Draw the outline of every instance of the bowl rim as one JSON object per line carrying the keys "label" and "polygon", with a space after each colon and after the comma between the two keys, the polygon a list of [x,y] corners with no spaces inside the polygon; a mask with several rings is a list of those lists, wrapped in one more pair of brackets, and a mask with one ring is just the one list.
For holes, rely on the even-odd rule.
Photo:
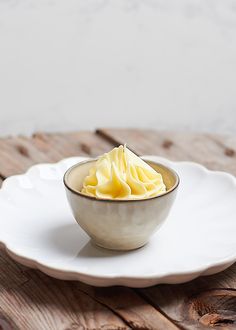
{"label": "bowl rim", "polygon": [[121,203],[126,202],[124,203],[133,202],[139,202],[151,200],[163,197],[171,193],[178,188],[179,184],[180,184],[180,180],[179,176],[176,171],[169,167],[161,163],[146,159],[145,160],[146,162],[164,167],[165,168],[174,174],[176,178],[176,181],[172,188],[163,193],[153,197],[148,198],[136,199],[117,199],[99,198],[92,196],[86,195],[77,190],[74,189],[68,184],[67,179],[70,172],[75,168],[90,162],[94,162],[99,159],[97,158],[90,158],[90,159],[82,161],[73,165],[66,170],[63,177],[63,182],[66,188],[72,193],[80,197],[86,198],[95,201],[100,202]]}

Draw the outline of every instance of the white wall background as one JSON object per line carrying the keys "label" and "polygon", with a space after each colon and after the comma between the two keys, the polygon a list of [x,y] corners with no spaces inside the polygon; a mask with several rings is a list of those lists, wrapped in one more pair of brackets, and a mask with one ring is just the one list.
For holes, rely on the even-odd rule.
{"label": "white wall background", "polygon": [[236,0],[230,0],[47,0],[0,0],[0,135],[20,133],[28,134],[36,130],[56,131],[60,130],[91,129],[101,126],[131,126],[157,128],[204,130],[223,132],[234,132],[236,124]]}

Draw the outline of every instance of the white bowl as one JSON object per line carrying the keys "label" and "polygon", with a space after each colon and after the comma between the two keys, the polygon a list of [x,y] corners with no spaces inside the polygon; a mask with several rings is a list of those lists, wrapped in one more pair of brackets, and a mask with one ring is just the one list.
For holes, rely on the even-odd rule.
{"label": "white bowl", "polygon": [[179,183],[178,175],[171,169],[163,165],[153,162],[146,162],[158,172],[162,174],[163,180],[168,190],[164,193],[153,198],[135,200],[99,199],[85,195],[80,193],[85,176],[89,174],[89,169],[95,164],[96,160],[89,160],[72,166],[65,174],[64,179],[68,200],[72,209],[75,218],[78,223],[96,244],[107,249],[122,250],[130,250],[138,248],[146,244],[153,233],[159,229],[167,217],[175,199],[176,194]]}

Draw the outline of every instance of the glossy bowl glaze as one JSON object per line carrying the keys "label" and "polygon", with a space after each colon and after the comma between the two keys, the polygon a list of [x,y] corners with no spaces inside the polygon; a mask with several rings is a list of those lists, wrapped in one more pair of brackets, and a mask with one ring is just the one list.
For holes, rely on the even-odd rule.
{"label": "glossy bowl glaze", "polygon": [[72,166],[65,174],[64,179],[68,200],[75,218],[78,223],[89,236],[96,245],[109,249],[118,250],[131,250],[139,248],[147,243],[151,235],[157,231],[166,219],[175,199],[179,182],[179,178],[175,171],[163,165],[150,161],[146,162],[158,172],[162,174],[163,180],[167,188],[166,192],[158,196],[146,199],[132,200],[117,200],[99,199],[85,195],[80,193],[85,176],[89,174],[89,170],[97,160],[90,160]]}

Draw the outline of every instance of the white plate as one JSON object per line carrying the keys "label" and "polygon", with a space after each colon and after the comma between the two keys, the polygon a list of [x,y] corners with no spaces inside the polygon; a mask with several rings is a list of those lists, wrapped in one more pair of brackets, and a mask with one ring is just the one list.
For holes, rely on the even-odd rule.
{"label": "white plate", "polygon": [[213,172],[195,163],[185,162],[173,162],[153,156],[149,156],[145,158],[164,163],[177,171],[181,181],[177,198],[174,206],[166,222],[145,247],[131,252],[114,252],[91,245],[89,238],[74,220],[67,202],[62,180],[63,174],[67,168],[86,158],[72,158],[66,159],[56,164],[42,164],[34,166],[25,174],[6,179],[0,192],[0,241],[13,259],[27,266],[37,268],[49,275],[57,278],[69,280],[79,280],[97,286],[124,285],[134,287],[142,287],[149,286],[159,283],[178,283],[190,280],[200,275],[209,275],[220,271],[231,265],[236,259],[236,179],[229,174],[221,172]]}

